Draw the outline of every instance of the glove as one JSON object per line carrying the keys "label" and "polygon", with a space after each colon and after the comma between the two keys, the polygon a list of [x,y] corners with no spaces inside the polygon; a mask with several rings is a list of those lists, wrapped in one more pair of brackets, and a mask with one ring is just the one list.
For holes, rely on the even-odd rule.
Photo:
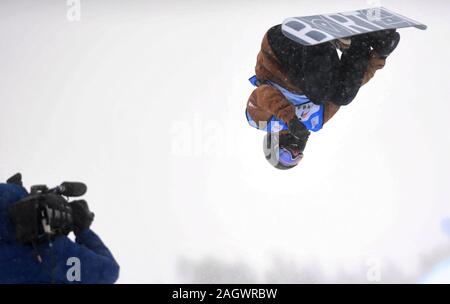
{"label": "glove", "polygon": [[359,34],[361,35],[357,35],[351,38],[351,44],[348,50],[349,51],[357,52],[361,50],[366,50],[370,48],[370,42],[371,40],[369,34]]}
{"label": "glove", "polygon": [[384,31],[379,31],[369,34],[370,43],[374,51],[378,54],[380,58],[386,58],[395,50],[398,45],[400,41],[400,34],[394,30],[382,30]]}
{"label": "glove", "polygon": [[297,117],[294,117],[293,119],[289,121],[288,126],[289,132],[295,137],[300,140],[305,140],[303,139],[308,138],[310,133],[303,123],[301,123]]}
{"label": "glove", "polygon": [[75,234],[77,234],[89,228],[90,228],[95,216],[89,209],[87,202],[84,200],[78,200],[70,203],[71,209],[72,207],[73,218],[73,222],[74,230]]}
{"label": "glove", "polygon": [[352,63],[358,62],[362,59],[361,58],[365,59],[368,58],[370,51],[370,37],[366,34],[363,34],[352,37],[350,47],[342,53],[346,55],[345,56],[347,62]]}

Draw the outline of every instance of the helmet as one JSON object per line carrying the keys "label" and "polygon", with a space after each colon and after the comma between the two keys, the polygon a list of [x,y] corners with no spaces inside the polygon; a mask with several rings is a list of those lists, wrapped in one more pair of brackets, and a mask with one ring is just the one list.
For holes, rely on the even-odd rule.
{"label": "helmet", "polygon": [[305,148],[308,138],[299,139],[295,137],[289,133],[285,132],[278,133],[269,133],[265,135],[263,147],[266,159],[268,160],[271,165],[278,169],[282,170],[286,170],[294,168],[300,162],[303,157],[303,152]]}

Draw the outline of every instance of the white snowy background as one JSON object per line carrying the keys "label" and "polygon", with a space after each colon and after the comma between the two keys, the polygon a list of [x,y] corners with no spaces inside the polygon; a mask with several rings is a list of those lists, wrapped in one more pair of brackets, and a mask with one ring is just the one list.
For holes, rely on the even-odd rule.
{"label": "white snowy background", "polygon": [[25,184],[47,183],[53,185],[65,180],[81,180],[89,185],[88,200],[97,217],[93,227],[102,237],[121,265],[120,283],[277,282],[286,283],[311,282],[449,282],[450,234],[450,200],[449,69],[450,1],[381,1],[381,5],[423,22],[430,27],[425,32],[410,28],[401,30],[402,41],[384,69],[361,91],[353,103],[344,109],[319,133],[311,136],[302,165],[288,172],[274,170],[264,159],[262,149],[263,134],[249,127],[244,116],[246,100],[253,89],[247,79],[252,76],[262,37],[267,30],[287,17],[352,10],[376,5],[378,1],[266,1],[193,1],[81,0],[81,20],[72,22],[66,17],[70,6],[62,0],[1,0],[0,8],[0,178],[4,180],[18,171],[23,172]]}

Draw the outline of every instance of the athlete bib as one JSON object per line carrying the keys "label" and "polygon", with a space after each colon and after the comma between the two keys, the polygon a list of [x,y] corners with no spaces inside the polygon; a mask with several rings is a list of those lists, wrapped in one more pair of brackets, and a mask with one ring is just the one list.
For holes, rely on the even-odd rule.
{"label": "athlete bib", "polygon": [[[324,106],[322,105],[317,105],[310,101],[306,95],[301,95],[293,93],[279,85],[271,81],[267,81],[268,84],[278,89],[295,108],[296,115],[301,123],[302,122],[308,130],[316,132],[323,128]],[[267,122],[261,123],[258,125],[250,116],[248,112],[246,114],[249,124],[253,127],[269,132],[279,132],[284,130],[288,130],[288,126],[280,119],[274,116]],[[255,86],[259,86],[259,83],[255,75],[248,80]]]}

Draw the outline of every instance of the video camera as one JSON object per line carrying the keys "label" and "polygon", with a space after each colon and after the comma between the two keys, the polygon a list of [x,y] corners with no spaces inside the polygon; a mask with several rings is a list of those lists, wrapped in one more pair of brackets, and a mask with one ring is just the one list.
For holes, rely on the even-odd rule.
{"label": "video camera", "polygon": [[[66,235],[74,230],[74,213],[69,198],[83,196],[87,191],[87,185],[77,182],[65,182],[55,188],[49,188],[45,185],[36,185],[31,187],[29,195],[21,200],[11,205],[8,211],[10,217],[16,228],[16,236],[19,242],[26,244],[36,244],[50,241],[60,235]],[[21,175],[19,173],[9,179],[7,183],[14,183],[22,186]],[[92,220],[94,215],[92,213]]]}

